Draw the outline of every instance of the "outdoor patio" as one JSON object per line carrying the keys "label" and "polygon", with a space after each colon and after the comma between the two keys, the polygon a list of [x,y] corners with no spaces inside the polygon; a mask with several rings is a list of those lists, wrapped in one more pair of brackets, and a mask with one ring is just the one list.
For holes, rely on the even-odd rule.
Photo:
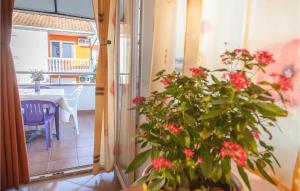
{"label": "outdoor patio", "polygon": [[40,136],[29,143],[27,143],[27,148],[29,163],[29,169],[30,175],[36,175],[41,174],[47,172],[52,172],[58,170],[81,166],[88,165],[92,164],[93,158],[94,130],[94,111],[78,111],[78,115],[79,127],[80,134],[77,136],[72,119],[69,123],[60,122],[60,140],[58,140],[53,136],[52,140],[52,144],[51,148],[47,150],[44,136]]}

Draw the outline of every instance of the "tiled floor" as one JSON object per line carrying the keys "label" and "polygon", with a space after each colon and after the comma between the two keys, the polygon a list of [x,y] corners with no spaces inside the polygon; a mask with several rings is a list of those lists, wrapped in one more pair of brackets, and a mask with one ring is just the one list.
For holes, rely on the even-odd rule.
{"label": "tiled floor", "polygon": [[[25,186],[25,185],[20,187],[19,191],[114,191],[121,190],[121,187],[117,178],[117,177],[114,172],[111,172],[107,173],[101,173],[95,176],[89,174],[61,179],[52,180],[43,182],[33,183]],[[14,189],[10,189],[12,190],[7,190],[10,191],[17,191]]]}
{"label": "tiled floor", "polygon": [[31,142],[27,144],[28,157],[29,161],[29,167],[30,175],[36,175],[57,170],[92,164],[93,155],[94,133],[94,111],[78,111],[79,128],[80,134],[78,135],[76,134],[72,119],[67,123],[60,122],[60,139],[58,142],[54,136],[52,140],[52,145],[51,149],[46,150],[45,138],[42,136],[35,139]]}

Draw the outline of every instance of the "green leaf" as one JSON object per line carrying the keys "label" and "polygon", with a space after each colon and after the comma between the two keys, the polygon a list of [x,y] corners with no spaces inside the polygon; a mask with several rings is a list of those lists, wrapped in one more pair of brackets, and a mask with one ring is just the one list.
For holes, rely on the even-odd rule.
{"label": "green leaf", "polygon": [[147,146],[148,142],[145,141],[145,142],[141,144],[140,148],[143,148]]}
{"label": "green leaf", "polygon": [[151,153],[152,149],[148,149],[150,150],[145,150],[147,151],[142,152],[136,156],[134,160],[131,162],[126,171],[126,173],[128,173],[136,169],[140,166],[147,160]]}
{"label": "green leaf", "polygon": [[213,105],[221,105],[230,103],[230,100],[229,100],[225,98],[221,98],[223,97],[220,98],[215,100],[210,103]]}
{"label": "green leaf", "polygon": [[220,82],[214,75],[211,75],[212,80],[217,84],[221,83]]}
{"label": "green leaf", "polygon": [[228,69],[224,68],[220,68],[222,69],[218,69],[211,71],[214,72],[221,72],[228,71]]}
{"label": "green leaf", "polygon": [[221,115],[222,110],[211,110],[203,116],[202,119],[210,119],[215,117]]}
{"label": "green leaf", "polygon": [[213,132],[209,130],[208,130],[205,128],[200,131],[200,136],[202,140],[204,140],[211,136],[212,133],[213,135]]}
{"label": "green leaf", "polygon": [[274,160],[279,167],[281,167],[280,163],[279,162],[273,153],[270,152],[271,155]]}
{"label": "green leaf", "polygon": [[250,168],[250,169],[255,170],[255,168],[252,162],[248,159],[247,158],[247,163]]}
{"label": "green leaf", "polygon": [[162,188],[165,184],[166,183],[166,179],[164,178],[160,179],[158,179],[154,181],[149,184],[148,189],[150,191],[157,191]]}
{"label": "green leaf", "polygon": [[238,166],[237,165],[238,171],[244,182],[250,191],[251,191],[251,187],[249,181],[247,173],[244,171],[244,169]]}
{"label": "green leaf", "polygon": [[257,168],[262,176],[263,176],[271,183],[275,185],[276,185],[274,181],[272,179],[266,172],[264,169],[264,168],[260,162],[259,160],[255,162],[257,163],[256,164]]}
{"label": "green leaf", "polygon": [[132,186],[137,186],[143,183],[147,182],[149,175],[150,174],[147,174],[137,179]]}
{"label": "green leaf", "polygon": [[287,111],[272,103],[258,102],[254,102],[254,104],[260,113],[267,116],[277,116],[286,117],[287,115]]}
{"label": "green leaf", "polygon": [[213,170],[210,172],[210,174],[209,178],[211,178],[215,183],[216,181],[217,183],[218,179],[219,181],[222,175],[222,168],[219,166],[214,166]]}
{"label": "green leaf", "polygon": [[157,75],[155,76],[161,76],[166,70],[163,69],[161,70],[155,74]]}
{"label": "green leaf", "polygon": [[195,118],[190,115],[186,113],[184,113],[183,116],[184,122],[188,124],[189,125],[193,125],[194,124],[196,120],[194,119]]}

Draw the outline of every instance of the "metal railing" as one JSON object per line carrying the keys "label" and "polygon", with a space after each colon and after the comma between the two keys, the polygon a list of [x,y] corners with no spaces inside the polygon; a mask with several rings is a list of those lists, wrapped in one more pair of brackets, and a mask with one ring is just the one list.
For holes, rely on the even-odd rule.
{"label": "metal railing", "polygon": [[93,72],[94,68],[94,66],[93,62],[89,59],[85,59],[77,58],[79,59],[69,58],[61,58],[49,57],[48,60],[48,71],[51,72]]}
{"label": "metal railing", "polygon": [[[40,72],[43,74],[49,77],[48,78],[48,80],[50,80],[49,78],[51,75],[55,75],[55,77],[57,80],[58,81],[54,83],[50,81],[41,82],[44,84],[52,86],[61,85],[80,85],[78,84],[85,85],[94,85],[95,83],[94,79],[95,72]],[[21,75],[23,76],[23,79],[26,78],[26,80],[19,81],[19,85],[27,85],[29,84],[23,81],[31,81],[30,76],[33,73],[30,71],[16,71],[17,77]],[[84,81],[80,81],[79,83],[65,83],[63,79],[68,76],[79,76],[77,77],[88,79]]]}

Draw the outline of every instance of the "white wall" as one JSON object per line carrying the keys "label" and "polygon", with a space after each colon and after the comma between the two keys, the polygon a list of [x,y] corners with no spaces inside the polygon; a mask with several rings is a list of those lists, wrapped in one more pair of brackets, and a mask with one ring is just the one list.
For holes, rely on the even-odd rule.
{"label": "white wall", "polygon": [[[23,71],[40,70],[47,71],[48,46],[48,33],[44,31],[38,31],[19,29],[13,28],[12,33],[11,44],[10,44],[14,60],[15,66],[15,71]],[[24,83],[32,81],[28,76],[30,75],[18,75],[18,81]]]}
{"label": "white wall", "polygon": [[[78,110],[95,110],[95,85],[84,85],[83,88],[82,92],[79,98],[78,105]],[[70,94],[79,86],[75,86],[71,85],[73,86],[51,86],[51,88],[56,89],[64,89],[66,95],[69,94]]]}

